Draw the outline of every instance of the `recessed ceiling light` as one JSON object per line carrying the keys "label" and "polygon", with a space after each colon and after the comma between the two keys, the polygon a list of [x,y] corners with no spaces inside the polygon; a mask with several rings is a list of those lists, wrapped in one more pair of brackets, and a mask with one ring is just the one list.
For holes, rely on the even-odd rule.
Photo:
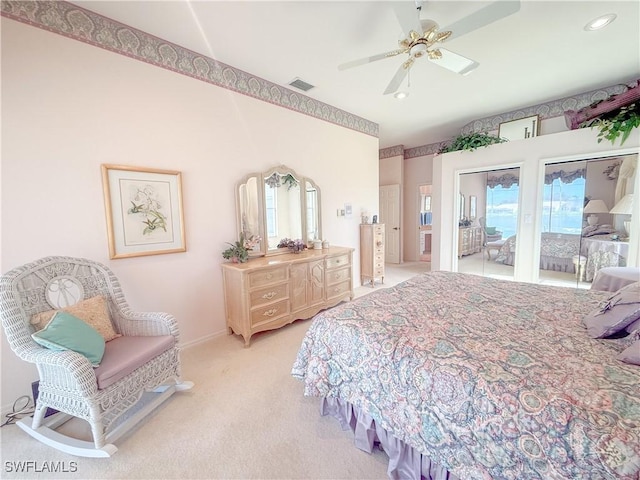
{"label": "recessed ceiling light", "polygon": [[409,93],[408,92],[400,91],[398,93],[397,91],[394,95],[395,98],[401,100],[407,97],[408,97]]}
{"label": "recessed ceiling light", "polygon": [[617,14],[609,14],[603,15],[589,22],[585,25],[584,29],[588,31],[592,31],[601,29],[608,25],[615,20]]}

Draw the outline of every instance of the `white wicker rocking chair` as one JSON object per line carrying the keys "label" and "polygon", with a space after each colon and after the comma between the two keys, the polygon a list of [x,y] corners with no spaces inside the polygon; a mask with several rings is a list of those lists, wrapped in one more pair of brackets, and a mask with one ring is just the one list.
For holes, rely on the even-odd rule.
{"label": "white wicker rocking chair", "polygon": [[[133,312],[128,305],[115,275],[105,266],[91,260],[68,257],[47,257],[13,270],[0,277],[0,314],[5,333],[12,350],[22,359],[36,365],[40,376],[39,393],[33,417],[22,418],[17,424],[30,435],[46,444],[72,455],[91,457],[109,457],[118,449],[112,444],[176,391],[190,389],[194,383],[180,381],[179,334],[177,322],[171,314],[152,312]],[[127,368],[108,372],[109,380],[100,385],[100,367],[94,368],[86,357],[74,351],[54,351],[41,346],[33,340],[32,316],[41,312],[68,307],[80,301],[98,296],[105,297],[111,323],[119,337],[107,342],[101,367],[106,363],[125,364]],[[94,442],[85,441],[62,435],[54,430],[73,417],[84,419],[90,424]],[[49,407],[61,413],[44,417]]]}

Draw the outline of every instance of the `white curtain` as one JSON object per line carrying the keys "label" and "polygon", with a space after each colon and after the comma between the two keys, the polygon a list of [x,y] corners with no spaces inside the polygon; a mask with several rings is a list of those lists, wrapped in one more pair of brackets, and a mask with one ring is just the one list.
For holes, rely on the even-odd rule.
{"label": "white curtain", "polygon": [[615,193],[615,204],[617,204],[624,196],[627,192],[627,185],[629,179],[633,178],[637,169],[638,157],[637,155],[632,155],[624,158],[620,166]]}

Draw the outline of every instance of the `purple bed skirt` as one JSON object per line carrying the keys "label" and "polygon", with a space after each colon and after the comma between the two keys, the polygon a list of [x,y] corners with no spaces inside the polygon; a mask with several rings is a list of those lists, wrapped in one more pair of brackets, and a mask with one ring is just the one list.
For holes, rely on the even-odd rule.
{"label": "purple bed skirt", "polygon": [[412,447],[397,439],[375,423],[374,419],[348,402],[335,398],[323,397],[321,401],[321,415],[331,415],[339,421],[343,430],[351,429],[354,434],[354,442],[356,447],[368,453],[372,453],[375,444],[379,443],[389,458],[389,462],[387,471],[389,478],[394,479],[458,480],[458,477],[450,473],[443,467],[434,463],[428,458]]}

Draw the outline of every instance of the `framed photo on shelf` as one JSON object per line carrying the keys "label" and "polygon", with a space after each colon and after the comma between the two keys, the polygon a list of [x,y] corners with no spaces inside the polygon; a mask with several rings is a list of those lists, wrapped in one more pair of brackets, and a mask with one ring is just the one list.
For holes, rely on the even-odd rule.
{"label": "framed photo on shelf", "polygon": [[102,164],[102,175],[110,258],[114,259],[150,255],[186,252],[181,180],[181,172],[140,167]]}
{"label": "framed photo on shelf", "polygon": [[532,116],[507,122],[500,123],[498,135],[500,138],[504,138],[508,140],[516,140],[529,138],[537,136],[539,133],[539,115],[534,115]]}

